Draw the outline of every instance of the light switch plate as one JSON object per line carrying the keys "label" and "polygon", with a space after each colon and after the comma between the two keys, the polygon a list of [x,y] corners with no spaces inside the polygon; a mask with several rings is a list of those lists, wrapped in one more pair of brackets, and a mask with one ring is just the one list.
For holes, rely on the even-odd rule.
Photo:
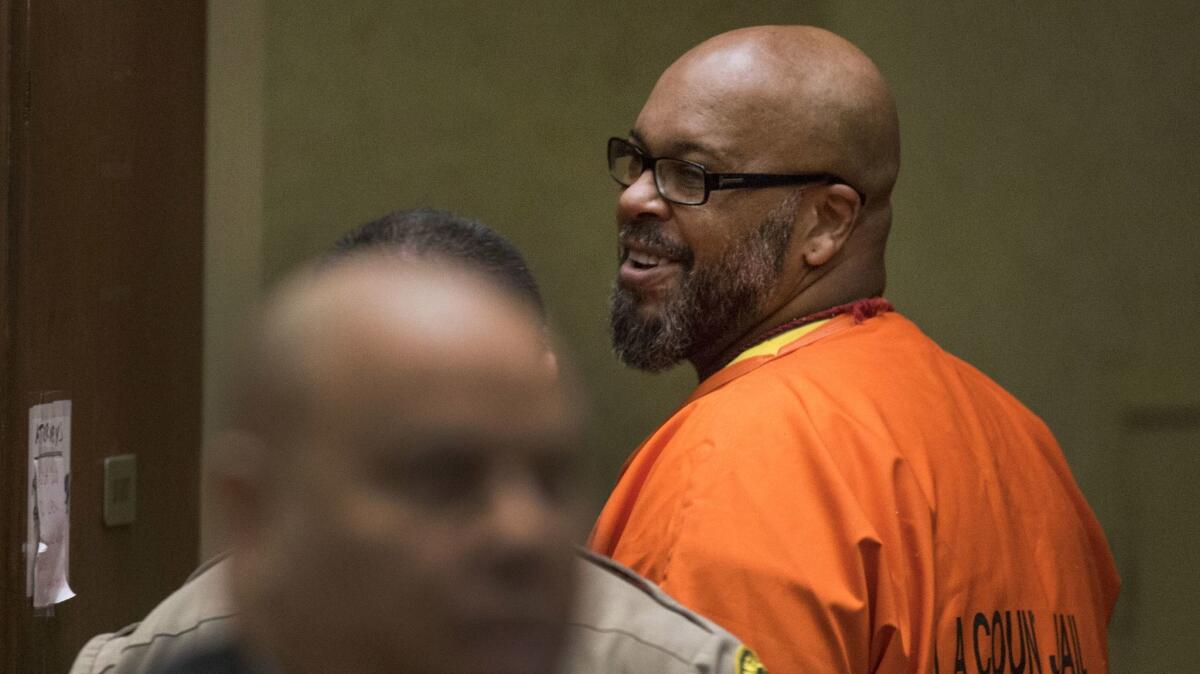
{"label": "light switch plate", "polygon": [[103,516],[105,525],[111,527],[134,523],[136,516],[136,457],[133,453],[104,458],[104,483]]}

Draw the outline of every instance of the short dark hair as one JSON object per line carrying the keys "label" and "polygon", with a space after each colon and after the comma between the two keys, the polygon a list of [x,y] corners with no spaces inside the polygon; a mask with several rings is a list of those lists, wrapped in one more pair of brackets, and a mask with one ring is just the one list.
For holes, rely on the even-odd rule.
{"label": "short dark hair", "polygon": [[439,255],[462,262],[468,267],[483,273],[528,302],[541,316],[545,314],[544,304],[537,284],[524,258],[510,241],[483,223],[445,211],[423,208],[410,210],[398,210],[360,226],[347,233],[336,242],[328,258],[337,259],[356,252],[383,249],[420,255]]}

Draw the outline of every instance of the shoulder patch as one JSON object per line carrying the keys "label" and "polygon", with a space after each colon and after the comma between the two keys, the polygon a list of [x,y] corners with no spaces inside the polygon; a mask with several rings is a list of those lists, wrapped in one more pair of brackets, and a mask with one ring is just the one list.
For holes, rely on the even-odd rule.
{"label": "shoulder patch", "polygon": [[734,674],[768,674],[768,672],[754,652],[744,645],[740,645],[736,651],[734,661],[735,670]]}

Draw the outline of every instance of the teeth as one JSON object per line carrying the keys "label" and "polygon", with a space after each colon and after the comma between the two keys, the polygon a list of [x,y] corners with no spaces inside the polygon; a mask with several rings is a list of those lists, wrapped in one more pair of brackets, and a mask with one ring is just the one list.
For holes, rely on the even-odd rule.
{"label": "teeth", "polygon": [[629,259],[638,264],[648,266],[652,266],[657,265],[662,262],[662,258],[635,251],[630,251],[629,255]]}

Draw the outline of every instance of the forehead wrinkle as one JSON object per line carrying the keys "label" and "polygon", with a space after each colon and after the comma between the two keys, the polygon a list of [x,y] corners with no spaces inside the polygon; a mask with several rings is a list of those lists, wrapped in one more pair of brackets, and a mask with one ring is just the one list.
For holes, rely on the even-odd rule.
{"label": "forehead wrinkle", "polygon": [[630,130],[629,136],[631,140],[648,154],[657,158],[677,158],[692,161],[710,159],[720,162],[726,158],[727,154],[720,149],[700,139],[670,135],[655,144],[659,146],[656,151],[651,151],[650,143],[646,141],[645,136],[635,128]]}
{"label": "forehead wrinkle", "polygon": [[685,61],[668,69],[659,80],[638,118],[637,130],[671,151],[681,153],[689,151],[712,158],[720,171],[741,171],[764,170],[763,163],[778,145],[778,133],[781,123],[791,117],[780,110],[779,100],[786,100],[777,81],[765,81],[757,70],[744,77],[725,77]]}

